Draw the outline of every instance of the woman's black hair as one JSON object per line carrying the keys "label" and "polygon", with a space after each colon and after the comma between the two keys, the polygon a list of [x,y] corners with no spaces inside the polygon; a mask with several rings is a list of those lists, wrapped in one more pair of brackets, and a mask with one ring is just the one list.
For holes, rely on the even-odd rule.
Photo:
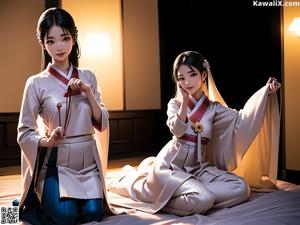
{"label": "woman's black hair", "polygon": [[[69,32],[73,38],[75,42],[70,53],[69,58],[70,63],[77,67],[79,63],[80,51],[78,41],[77,39],[78,35],[78,31],[74,21],[71,15],[66,11],[62,9],[57,7],[52,7],[54,8],[50,8],[43,12],[39,19],[37,26],[37,38],[43,46],[45,38],[46,38],[51,27],[55,25],[61,27],[65,32]],[[46,68],[49,62],[51,62],[51,57],[46,50],[42,47],[42,71]]]}
{"label": "woman's black hair", "polygon": [[203,64],[205,62],[205,58],[199,53],[195,51],[186,51],[178,55],[174,62],[173,67],[173,78],[176,82],[178,79],[177,74],[178,70],[181,65],[186,65],[192,69],[193,66],[195,68],[201,73],[206,70],[206,69]]}

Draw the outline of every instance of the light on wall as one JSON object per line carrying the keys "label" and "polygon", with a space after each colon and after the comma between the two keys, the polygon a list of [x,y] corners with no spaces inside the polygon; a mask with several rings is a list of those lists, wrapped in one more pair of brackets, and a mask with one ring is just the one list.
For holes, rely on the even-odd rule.
{"label": "light on wall", "polygon": [[99,55],[100,56],[104,56],[111,55],[112,53],[111,39],[109,33],[92,33],[90,32],[86,34],[82,48],[83,54],[89,57],[91,57]]}
{"label": "light on wall", "polygon": [[300,38],[300,17],[295,17],[292,22],[290,26],[289,25],[289,30],[293,32],[296,36]]}
{"label": "light on wall", "polygon": [[123,39],[122,32],[123,22],[122,15],[122,1],[118,0],[61,0],[61,6],[69,12],[74,18],[78,31],[78,38],[80,46],[81,54],[79,65],[82,68],[88,68],[92,70],[96,77],[101,97],[105,105],[108,110],[123,110],[124,106],[124,101],[123,62],[123,48],[122,43]]}

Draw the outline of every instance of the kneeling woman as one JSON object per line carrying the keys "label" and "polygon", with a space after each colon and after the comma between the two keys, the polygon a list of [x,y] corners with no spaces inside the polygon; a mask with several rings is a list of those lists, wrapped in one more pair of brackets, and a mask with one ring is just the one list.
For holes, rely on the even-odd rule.
{"label": "kneeling woman", "polygon": [[[43,13],[38,21],[37,34],[43,53],[43,71],[28,78],[24,92],[18,127],[18,142],[22,150],[22,168],[23,190],[20,206],[20,219],[35,224],[57,224],[72,225],[79,222],[83,223],[101,220],[104,214],[105,194],[105,185],[104,174],[106,167],[106,163],[100,160],[100,154],[107,153],[105,141],[97,146],[94,136],[99,134],[107,136],[108,120],[109,115],[100,98],[95,75],[91,70],[77,68],[78,64],[79,49],[77,41],[77,29],[70,14],[61,8],[50,8]],[[38,118],[42,119],[43,125],[46,129],[44,133],[38,129]]]}

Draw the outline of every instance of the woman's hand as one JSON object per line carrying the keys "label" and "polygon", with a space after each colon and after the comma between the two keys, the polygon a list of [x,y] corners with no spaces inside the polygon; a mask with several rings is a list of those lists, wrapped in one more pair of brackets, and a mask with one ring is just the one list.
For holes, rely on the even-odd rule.
{"label": "woman's hand", "polygon": [[177,84],[179,88],[178,88],[182,96],[182,98],[183,102],[187,102],[189,97],[188,91],[187,93],[181,86],[179,82],[177,82]]}
{"label": "woman's hand", "polygon": [[93,119],[94,118],[97,121],[101,121],[102,117],[102,113],[100,105],[97,100],[94,93],[93,92],[90,84],[85,83],[81,80],[74,78],[72,78],[69,82],[68,84],[72,91],[76,91],[79,90],[85,93],[86,96],[91,106]]}
{"label": "woman's hand", "polygon": [[91,91],[91,87],[90,85],[85,83],[81,80],[79,79],[73,78],[69,81],[68,86],[72,89],[70,90],[75,91],[79,90],[85,93],[87,93]]}
{"label": "woman's hand", "polygon": [[58,127],[52,131],[50,136],[46,141],[46,147],[53,147],[58,145],[56,144],[59,144],[64,138],[63,134],[63,130],[62,127]]}
{"label": "woman's hand", "polygon": [[181,105],[178,111],[178,116],[181,121],[185,123],[187,122],[187,112],[188,104],[189,94],[183,89],[179,83],[180,82],[177,82],[178,88],[182,96],[182,100]]}
{"label": "woman's hand", "polygon": [[272,77],[270,77],[268,81],[269,87],[269,95],[275,93],[276,93],[276,92],[281,86],[281,85],[277,80],[276,78]]}

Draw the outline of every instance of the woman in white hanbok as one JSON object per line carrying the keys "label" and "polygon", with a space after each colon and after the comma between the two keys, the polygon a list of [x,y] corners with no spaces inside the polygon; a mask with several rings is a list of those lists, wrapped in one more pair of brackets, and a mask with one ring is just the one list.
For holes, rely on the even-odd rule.
{"label": "woman in white hanbok", "polygon": [[[167,113],[168,115],[167,124],[173,136],[172,140],[168,142],[155,158],[151,157],[144,160],[136,169],[129,166],[124,166],[122,175],[109,185],[109,201],[117,210],[124,211],[131,208],[151,213],[155,213],[160,210],[177,215],[203,214],[210,209],[234,206],[247,200],[250,192],[248,183],[257,188],[270,188],[276,176],[279,135],[279,120],[277,98],[275,93],[280,85],[273,77],[258,91],[249,99],[242,110],[238,111],[228,108],[216,88],[210,72],[209,65],[202,55],[193,51],[187,51],[179,55],[174,62],[173,71],[173,77],[177,85],[177,95],[169,101]],[[255,154],[256,159],[251,158],[251,154]],[[262,176],[268,176],[267,180],[263,180]],[[260,161],[259,165],[254,161]],[[251,172],[248,172],[251,164]]]}
{"label": "woman in white hanbok", "polygon": [[24,91],[18,126],[18,142],[22,151],[22,183],[23,187],[21,199],[19,203],[20,219],[35,224],[57,224],[72,225],[79,222],[84,223],[94,221],[99,221],[103,218],[106,192],[105,182],[106,158],[108,142],[108,121],[109,115],[102,102],[99,94],[95,75],[91,70],[78,68],[79,47],[77,41],[77,29],[71,14],[60,8],[50,8],[41,15],[37,27],[37,36],[42,47],[43,57],[43,71],[28,78]]}

